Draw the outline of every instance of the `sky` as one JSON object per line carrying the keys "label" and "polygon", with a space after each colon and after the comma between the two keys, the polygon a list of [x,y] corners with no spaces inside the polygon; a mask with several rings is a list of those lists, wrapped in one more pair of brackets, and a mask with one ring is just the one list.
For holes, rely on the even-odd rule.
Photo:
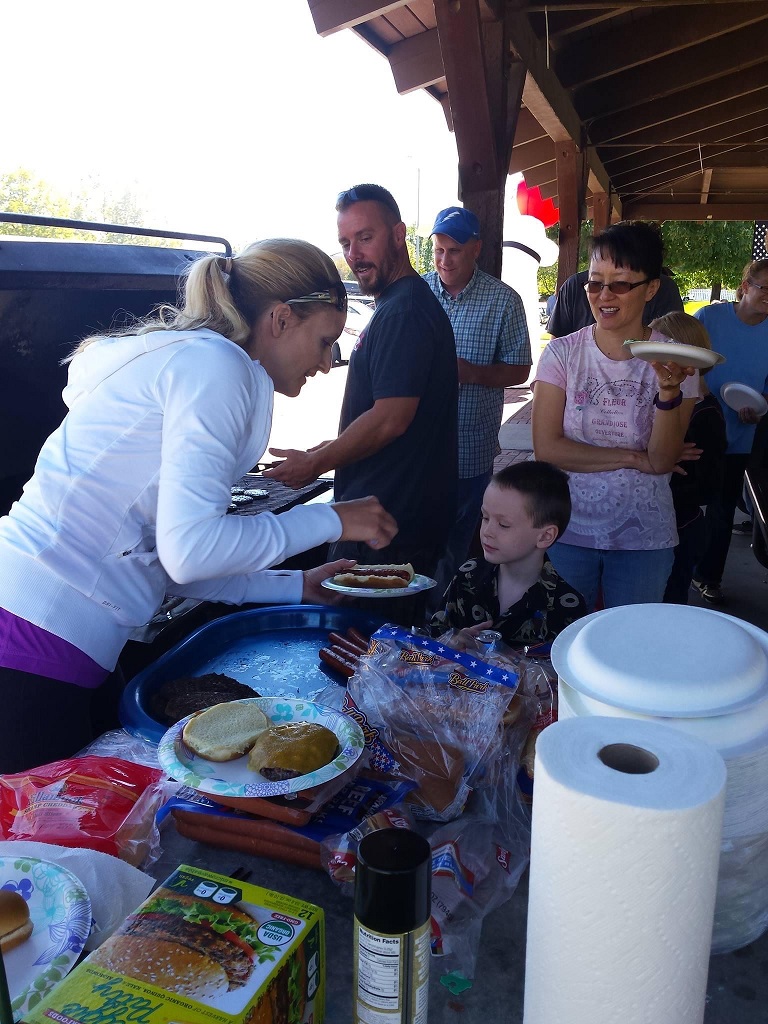
{"label": "sky", "polygon": [[367,180],[382,184],[393,192],[407,224],[419,222],[427,235],[438,210],[457,203],[457,149],[439,104],[423,91],[399,97],[387,61],[349,29],[323,39],[317,35],[306,0],[232,0],[217,4],[195,0],[133,0],[127,4],[90,0],[27,0],[3,5],[4,40],[0,84],[4,101],[0,173],[26,168],[63,194],[77,194],[87,182],[117,197],[130,189],[145,212],[145,226],[225,236],[237,250],[254,239],[281,235],[307,238],[331,254],[337,254],[334,203],[338,191]]}

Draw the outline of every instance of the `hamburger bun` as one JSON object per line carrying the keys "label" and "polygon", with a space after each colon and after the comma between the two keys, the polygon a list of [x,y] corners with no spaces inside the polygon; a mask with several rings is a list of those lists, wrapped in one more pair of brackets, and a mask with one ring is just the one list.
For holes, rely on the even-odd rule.
{"label": "hamburger bun", "polygon": [[204,759],[217,762],[226,762],[240,757],[251,749],[258,738],[271,725],[269,720],[253,700],[223,702],[193,715],[182,729],[182,739],[188,748]]}
{"label": "hamburger bun", "polygon": [[411,563],[406,564],[366,565],[358,565],[334,576],[332,581],[341,586],[363,588],[388,589],[404,589],[414,580],[414,571]]}
{"label": "hamburger bun", "polygon": [[0,949],[4,954],[13,949],[28,939],[33,930],[33,925],[26,900],[19,893],[9,890],[0,890]]}
{"label": "hamburger bun", "polygon": [[207,955],[171,940],[131,935],[115,935],[90,956],[91,962],[115,973],[134,978],[162,989],[200,1001],[211,1000],[228,992],[229,984],[226,972],[222,966]]}

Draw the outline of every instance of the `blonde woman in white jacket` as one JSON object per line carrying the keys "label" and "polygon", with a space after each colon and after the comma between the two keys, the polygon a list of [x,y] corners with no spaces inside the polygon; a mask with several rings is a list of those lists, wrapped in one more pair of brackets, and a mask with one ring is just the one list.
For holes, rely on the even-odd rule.
{"label": "blonde woman in white jacket", "polygon": [[0,528],[0,773],[14,772],[73,754],[92,738],[91,707],[96,693],[109,676],[132,629],[151,620],[167,593],[228,603],[321,601],[320,581],[353,563],[344,560],[306,571],[269,571],[269,567],[322,543],[346,538],[385,547],[398,530],[395,522],[374,497],[339,504],[300,506],[278,516],[266,512],[254,517],[227,516],[232,484],[261,459],[270,433],[274,391],[296,397],[309,376],[330,370],[332,346],[345,324],[346,294],[333,261],[316,247],[299,240],[277,239],[256,242],[236,257],[205,256],[190,267],[182,307],[166,307],[128,334],[86,339],[72,356],[64,398],[69,410],[60,427],[44,443],[32,478]]}

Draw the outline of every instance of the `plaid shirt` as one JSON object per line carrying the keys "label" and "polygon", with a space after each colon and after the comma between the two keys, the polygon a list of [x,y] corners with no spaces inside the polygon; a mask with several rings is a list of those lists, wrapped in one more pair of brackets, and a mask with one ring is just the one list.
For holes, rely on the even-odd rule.
{"label": "plaid shirt", "polygon": [[[476,268],[466,287],[454,298],[443,287],[436,270],[423,276],[450,318],[456,342],[457,356],[478,365],[489,365],[496,362],[518,365],[531,363],[531,352],[525,311],[521,298],[513,289],[496,278]],[[499,451],[498,438],[504,407],[504,389],[474,384],[461,384],[459,388],[458,419],[459,437],[459,478],[466,479],[477,476],[490,470]]]}

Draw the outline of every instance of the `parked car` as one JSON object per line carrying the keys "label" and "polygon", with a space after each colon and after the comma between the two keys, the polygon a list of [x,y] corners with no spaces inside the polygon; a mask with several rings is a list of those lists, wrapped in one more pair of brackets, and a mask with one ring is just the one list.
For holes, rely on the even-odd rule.
{"label": "parked car", "polygon": [[340,337],[333,347],[332,366],[346,365],[349,361],[353,349],[361,332],[367,325],[373,315],[374,309],[368,300],[357,298],[349,298],[347,313],[346,324]]}

